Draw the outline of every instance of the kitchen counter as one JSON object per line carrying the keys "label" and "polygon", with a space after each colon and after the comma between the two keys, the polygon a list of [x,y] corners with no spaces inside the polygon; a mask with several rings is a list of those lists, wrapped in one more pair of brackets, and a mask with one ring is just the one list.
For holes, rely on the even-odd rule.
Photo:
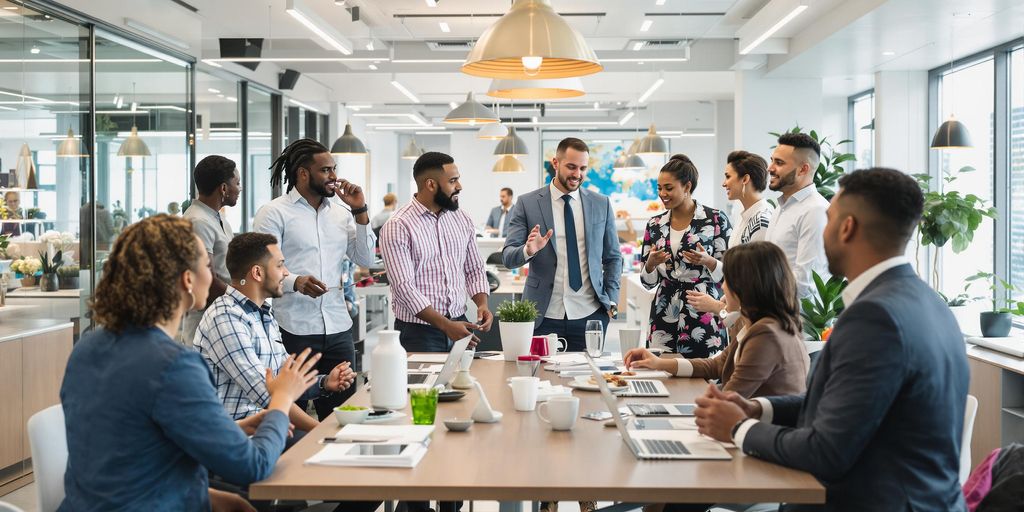
{"label": "kitchen counter", "polygon": [[[65,320],[29,318],[24,318],[6,319],[0,320],[0,343],[33,336],[63,329],[73,327],[73,323]],[[5,310],[14,306],[0,306],[0,310]]]}

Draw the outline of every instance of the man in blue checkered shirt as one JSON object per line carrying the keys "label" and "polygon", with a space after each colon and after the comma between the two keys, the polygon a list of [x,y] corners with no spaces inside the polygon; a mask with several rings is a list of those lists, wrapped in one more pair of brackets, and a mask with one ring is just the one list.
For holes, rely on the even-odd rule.
{"label": "man in blue checkered shirt", "polygon": [[[287,356],[278,327],[267,300],[282,296],[284,278],[289,274],[275,236],[261,233],[244,233],[235,237],[229,244],[225,263],[233,281],[225,293],[210,305],[199,324],[193,343],[211,369],[217,392],[227,411],[234,419],[241,419],[258,413],[270,403],[265,381],[267,370],[276,373]],[[328,375],[322,375],[300,400],[309,400],[350,388],[356,377],[347,361],[334,367]],[[293,404],[289,417],[296,429],[309,432],[318,422]]]}

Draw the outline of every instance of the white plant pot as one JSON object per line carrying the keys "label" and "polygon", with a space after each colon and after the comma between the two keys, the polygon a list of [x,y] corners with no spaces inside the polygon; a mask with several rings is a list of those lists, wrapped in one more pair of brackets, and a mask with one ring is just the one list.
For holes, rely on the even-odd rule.
{"label": "white plant pot", "polygon": [[954,306],[949,308],[959,325],[962,333],[969,335],[977,336],[981,335],[980,318],[979,314],[982,310],[979,306],[979,301],[961,306]]}
{"label": "white plant pot", "polygon": [[530,344],[534,329],[534,322],[499,322],[499,330],[501,343],[505,361],[516,361],[519,356],[525,355],[529,355]]}

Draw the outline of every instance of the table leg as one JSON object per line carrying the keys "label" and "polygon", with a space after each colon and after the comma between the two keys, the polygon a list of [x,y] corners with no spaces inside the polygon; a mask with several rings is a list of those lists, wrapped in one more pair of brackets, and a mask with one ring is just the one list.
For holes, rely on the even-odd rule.
{"label": "table leg", "polygon": [[522,512],[523,506],[522,508],[523,501],[499,501],[499,512]]}

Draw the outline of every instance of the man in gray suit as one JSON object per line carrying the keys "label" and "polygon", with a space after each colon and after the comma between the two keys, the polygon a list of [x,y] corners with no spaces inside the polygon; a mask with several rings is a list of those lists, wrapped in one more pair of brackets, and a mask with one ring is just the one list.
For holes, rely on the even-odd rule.
{"label": "man in gray suit", "polygon": [[840,190],[832,199],[824,232],[824,244],[830,272],[851,280],[842,295],[846,306],[821,354],[805,395],[762,398],[746,400],[733,393],[723,393],[713,386],[697,402],[696,419],[700,432],[721,441],[732,441],[747,454],[813,474],[827,488],[825,507],[789,507],[785,510],[879,511],[926,510],[961,511],[966,509],[958,478],[959,456],[969,375],[961,331],[945,303],[917,275],[903,254],[923,210],[923,194],[913,178],[896,170],[875,168],[846,174],[839,180]]}
{"label": "man in gray suit", "polygon": [[493,208],[488,217],[486,224],[486,231],[498,237],[506,237],[511,216],[510,211],[513,205],[513,189],[505,187],[500,190],[500,205]]}
{"label": "man in gray suit", "polygon": [[606,329],[611,316],[616,316],[622,261],[615,226],[614,214],[608,197],[580,188],[589,166],[589,148],[581,139],[567,138],[559,143],[552,164],[554,175],[549,185],[521,196],[513,209],[503,252],[503,264],[509,268],[517,268],[529,263],[529,271],[524,290],[524,298],[536,302],[541,315],[535,327],[535,335],[554,333],[566,339],[570,351],[585,351],[585,325],[588,320],[600,320]]}

